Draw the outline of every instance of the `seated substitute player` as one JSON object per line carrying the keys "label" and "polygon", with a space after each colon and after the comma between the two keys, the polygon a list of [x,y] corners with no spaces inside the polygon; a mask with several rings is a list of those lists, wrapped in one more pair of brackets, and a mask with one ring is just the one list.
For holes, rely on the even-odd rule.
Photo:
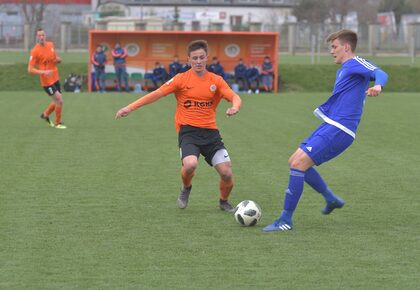
{"label": "seated substitute player", "polygon": [[[66,129],[66,126],[61,122],[61,117],[63,102],[59,77],[58,69],[56,65],[61,62],[61,59],[56,55],[53,42],[46,41],[46,35],[44,30],[41,28],[37,30],[36,37],[37,45],[32,49],[28,66],[28,72],[32,74],[36,74],[40,75],[41,84],[45,91],[53,100],[41,115],[41,118],[45,120],[50,126],[59,129]],[[49,119],[49,115],[55,111],[55,124]]]}
{"label": "seated substitute player", "polygon": [[172,63],[170,63],[169,68],[169,78],[173,78],[176,74],[180,73],[182,68],[182,64],[179,61],[179,60],[178,56],[174,56],[174,59]]}
{"label": "seated substitute player", "polygon": [[234,71],[234,75],[235,83],[239,85],[241,83],[243,84],[240,86],[241,90],[248,90],[246,74],[247,68],[245,64],[244,65],[243,60],[241,57],[239,60],[239,63],[235,66]]}
{"label": "seated substitute player", "polygon": [[[314,167],[330,160],[339,155],[353,143],[358,125],[361,119],[366,95],[374,97],[379,95],[388,79],[387,74],[370,62],[354,54],[357,44],[357,34],[349,30],[342,30],[328,35],[327,42],[331,44],[330,52],[336,64],[342,64],[336,75],[336,80],[331,97],[313,112],[323,122],[299,147],[291,156],[289,160],[290,171],[289,182],[285,195],[283,211],[279,219],[275,220],[273,224],[266,226],[262,231],[287,231],[293,229],[292,217],[304,188],[304,182],[308,183],[313,189],[323,195],[327,205],[321,212],[326,215],[330,213],[335,209],[343,207],[345,203],[343,199],[336,195],[326,184]],[[370,81],[375,81],[374,86],[369,88]]]}
{"label": "seated substitute player", "polygon": [[255,82],[256,84],[255,89],[255,93],[259,94],[259,90],[260,82],[259,83],[260,74],[258,68],[256,67],[252,61],[251,62],[246,72],[246,76],[248,91],[249,94],[252,93],[252,83]]}
{"label": "seated substitute player", "polygon": [[219,103],[222,98],[233,104],[225,113],[229,117],[238,113],[241,105],[241,98],[232,91],[226,82],[220,77],[206,70],[206,63],[208,59],[208,43],[203,40],[195,40],[188,45],[188,60],[191,66],[190,70],[178,74],[159,88],[116,112],[116,119],[128,116],[132,111],[156,101],[174,92],[177,103],[175,118],[175,123],[178,136],[181,157],[182,161],[181,176],[183,184],[177,202],[179,208],[183,209],[187,207],[192,185],[192,180],[198,164],[199,155],[202,154],[209,165],[214,167],[220,176],[220,193],[219,206],[222,210],[231,212],[235,210],[228,200],[234,184],[230,157],[224,145],[216,124],[216,110]]}
{"label": "seated substitute player", "polygon": [[220,62],[217,57],[213,57],[212,62],[208,67],[207,70],[215,74],[221,76],[224,80],[226,77],[223,66],[220,63]]}
{"label": "seated substitute player", "polygon": [[159,87],[159,84],[164,83],[167,79],[167,74],[166,70],[163,65],[160,64],[160,62],[156,62],[155,64],[155,68],[153,70],[152,77],[152,81],[156,89],[157,88]]}
{"label": "seated substitute player", "polygon": [[267,92],[271,92],[273,90],[273,86],[274,70],[271,60],[269,56],[265,56],[264,61],[261,68],[261,76],[262,82],[264,86],[264,90]]}

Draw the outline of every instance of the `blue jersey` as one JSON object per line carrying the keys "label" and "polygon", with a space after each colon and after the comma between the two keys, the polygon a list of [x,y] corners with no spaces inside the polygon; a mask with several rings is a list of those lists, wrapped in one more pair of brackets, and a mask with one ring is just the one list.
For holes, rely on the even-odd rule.
{"label": "blue jersey", "polygon": [[381,80],[377,79],[377,83],[384,86],[387,80],[387,75],[373,64],[362,58],[356,56],[343,63],[342,67],[337,71],[335,84],[332,94],[327,101],[314,111],[314,114],[325,122],[337,127],[350,135],[354,138],[358,126],[360,122],[363,110],[366,94],[370,81],[375,80],[375,72],[379,71],[384,75],[381,75]]}

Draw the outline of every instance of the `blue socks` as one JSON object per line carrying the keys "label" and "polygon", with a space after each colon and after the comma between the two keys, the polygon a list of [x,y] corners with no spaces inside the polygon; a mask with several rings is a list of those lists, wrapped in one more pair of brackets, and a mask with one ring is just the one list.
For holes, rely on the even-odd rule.
{"label": "blue socks", "polygon": [[290,169],[289,183],[288,187],[286,191],[284,202],[284,209],[280,218],[280,220],[291,222],[293,213],[296,208],[303,191],[304,182],[308,183],[312,188],[323,196],[327,203],[333,202],[337,200],[337,198],[334,194],[328,187],[325,182],[317,171],[311,166],[306,172],[291,168]]}
{"label": "blue socks", "polygon": [[303,191],[304,183],[305,172],[295,169],[291,168],[290,170],[289,183],[288,187],[286,191],[284,202],[284,210],[282,214],[280,219],[291,222],[291,218],[293,213],[296,208],[300,198]]}
{"label": "blue socks", "polygon": [[305,176],[304,178],[306,183],[307,183],[316,191],[321,194],[322,194],[326,201],[327,202],[332,202],[336,200],[337,198],[334,194],[328,187],[325,182],[317,171],[312,167],[305,172]]}

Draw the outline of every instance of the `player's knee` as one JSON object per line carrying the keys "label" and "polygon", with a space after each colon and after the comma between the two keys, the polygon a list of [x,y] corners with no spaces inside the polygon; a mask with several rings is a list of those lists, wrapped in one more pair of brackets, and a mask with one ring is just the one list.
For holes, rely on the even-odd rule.
{"label": "player's knee", "polygon": [[219,173],[222,180],[226,182],[229,182],[233,180],[233,174],[231,170],[225,170],[227,171],[223,171]]}
{"label": "player's knee", "polygon": [[56,105],[62,106],[63,104],[63,99],[61,94],[57,93],[54,96],[54,101]]}
{"label": "player's knee", "polygon": [[185,171],[189,174],[193,173],[197,167],[198,165],[198,160],[195,159],[185,158],[183,160],[183,166]]}
{"label": "player's knee", "polygon": [[299,168],[301,167],[302,163],[299,159],[293,156],[289,158],[288,163],[290,168],[300,169]]}
{"label": "player's knee", "polygon": [[309,157],[295,155],[290,158],[288,163],[290,168],[297,169],[303,171],[305,171],[313,165],[313,163]]}
{"label": "player's knee", "polygon": [[233,180],[233,175],[232,170],[230,164],[225,164],[217,166],[217,170],[219,174],[221,179],[226,182],[229,182]]}

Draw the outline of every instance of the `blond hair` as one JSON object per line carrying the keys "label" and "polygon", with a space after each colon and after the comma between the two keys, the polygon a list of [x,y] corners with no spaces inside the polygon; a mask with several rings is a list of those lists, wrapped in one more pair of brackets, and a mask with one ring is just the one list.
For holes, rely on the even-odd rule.
{"label": "blond hair", "polygon": [[337,39],[339,40],[341,44],[348,43],[350,46],[353,53],[356,50],[358,38],[356,33],[350,30],[343,29],[343,30],[338,31],[331,34],[327,37],[326,42],[331,42]]}

